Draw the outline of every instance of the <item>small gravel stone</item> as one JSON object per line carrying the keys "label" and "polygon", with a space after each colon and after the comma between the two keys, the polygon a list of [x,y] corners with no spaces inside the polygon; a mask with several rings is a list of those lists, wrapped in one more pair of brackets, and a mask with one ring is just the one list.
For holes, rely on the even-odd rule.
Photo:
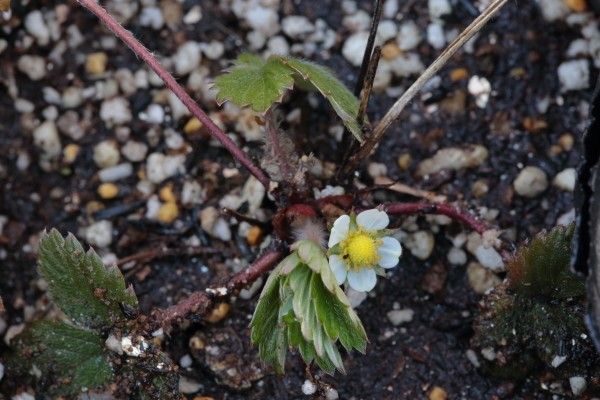
{"label": "small gravel stone", "polygon": [[491,270],[496,271],[500,271],[504,270],[504,263],[500,255],[497,250],[492,247],[486,247],[483,243],[475,249],[475,255],[482,266]]}
{"label": "small gravel stone", "polygon": [[276,11],[270,8],[259,6],[252,6],[245,14],[246,21],[251,28],[261,33],[267,38],[273,36],[280,30],[279,17]]}
{"label": "small gravel stone", "polygon": [[62,148],[60,139],[57,128],[54,122],[50,121],[45,121],[33,131],[33,138],[34,144],[42,150],[42,157],[47,160],[57,158],[62,152]]}
{"label": "small gravel stone", "polygon": [[567,356],[563,356],[555,355],[553,359],[551,361],[551,365],[553,368],[557,368],[567,360]]}
{"label": "small gravel stone", "polygon": [[85,238],[87,242],[91,245],[101,247],[99,248],[104,248],[110,245],[112,241],[112,222],[106,220],[102,220],[94,223],[88,227],[85,231]]}
{"label": "small gravel stone", "polygon": [[148,146],[145,143],[131,140],[128,140],[125,144],[121,149],[121,153],[130,161],[135,162],[139,162],[145,159],[148,150]]}
{"label": "small gravel stone", "polygon": [[150,27],[155,30],[159,30],[163,27],[165,22],[163,15],[161,11],[158,7],[144,7],[141,12],[139,18],[140,25]]}
{"label": "small gravel stone", "polygon": [[580,395],[585,391],[587,387],[587,383],[585,378],[581,376],[573,376],[569,378],[569,382],[571,389],[572,393],[576,396]]}
{"label": "small gravel stone", "polygon": [[195,69],[200,65],[201,57],[201,51],[198,43],[194,41],[188,41],[179,47],[176,53],[173,57],[174,64],[177,75],[187,75]]}
{"label": "small gravel stone", "polygon": [[33,55],[24,55],[18,58],[17,65],[18,70],[28,76],[30,80],[36,81],[40,80],[46,76],[46,62],[44,58],[39,56]]}
{"label": "small gravel stone", "polygon": [[74,86],[70,86],[65,89],[62,94],[61,99],[61,103],[63,107],[68,109],[75,108],[79,107],[82,103],[84,98],[82,89]]}
{"label": "small gravel stone", "polygon": [[421,73],[425,68],[421,60],[419,55],[415,53],[403,53],[398,57],[389,62],[389,66],[390,70],[395,76],[400,77],[409,77],[409,76]]}
{"label": "small gravel stone", "polygon": [[418,27],[414,21],[410,20],[405,22],[400,26],[396,41],[398,46],[401,50],[406,51],[416,48],[422,39],[420,31]]}
{"label": "small gravel stone", "polygon": [[194,24],[198,22],[202,19],[202,11],[199,5],[196,5],[191,8],[183,18],[183,22],[186,24]]}
{"label": "small gravel stone", "polygon": [[212,41],[209,43],[201,43],[200,47],[203,53],[208,59],[213,60],[218,60],[224,54],[225,48],[222,42],[216,41]]}
{"label": "small gravel stone", "polygon": [[184,376],[180,376],[179,381],[179,392],[185,394],[192,394],[197,392],[204,386],[198,382],[190,378]]}
{"label": "small gravel stone", "polygon": [[558,66],[558,76],[561,86],[561,91],[565,92],[573,90],[580,90],[589,88],[590,73],[589,68],[589,62],[585,59],[579,59],[564,62]]}
{"label": "small gravel stone", "polygon": [[547,21],[552,22],[557,20],[564,19],[569,13],[569,9],[563,0],[538,0],[540,10],[541,10],[543,18]]}
{"label": "small gravel stone", "polygon": [[108,61],[108,57],[106,53],[102,52],[95,52],[87,55],[86,59],[85,68],[87,73],[93,76],[97,76],[103,74],[106,70],[107,63]]}
{"label": "small gravel stone", "polygon": [[465,251],[461,249],[456,247],[452,247],[448,253],[447,258],[450,264],[455,265],[464,265],[467,261],[467,255]]}
{"label": "small gravel stone", "polygon": [[481,264],[474,262],[470,262],[467,268],[467,275],[470,285],[476,294],[484,294],[490,289],[498,285],[501,281],[493,272],[488,269],[484,268]]}
{"label": "small gravel stone", "polygon": [[433,20],[438,19],[445,15],[452,13],[452,6],[448,0],[428,0],[428,6],[430,18]]}
{"label": "small gravel stone", "polygon": [[193,362],[192,358],[189,354],[185,354],[185,355],[181,357],[179,361],[179,365],[183,368],[187,368],[191,367]]}
{"label": "small gravel stone", "polygon": [[281,22],[282,29],[285,34],[289,37],[296,40],[301,39],[315,30],[313,23],[304,16],[298,15],[292,15],[284,18]]}
{"label": "small gravel stone", "polygon": [[147,157],[146,168],[147,176],[150,181],[154,183],[159,183],[179,172],[185,172],[185,168],[184,164],[185,160],[185,156],[181,155],[166,156],[161,153],[152,153]]}
{"label": "small gravel stone", "polygon": [[196,204],[200,204],[204,198],[204,193],[199,183],[195,181],[186,180],[183,185],[181,196],[181,201],[183,205],[187,206],[191,206]]}
{"label": "small gravel stone", "polygon": [[369,36],[368,32],[362,31],[353,34],[345,41],[342,49],[342,53],[345,58],[354,66],[361,66],[363,56]]}
{"label": "small gravel stone", "polygon": [[112,351],[120,355],[124,354],[123,353],[123,349],[121,344],[121,340],[114,335],[112,334],[110,335],[109,335],[105,342],[105,347],[111,351]]}
{"label": "small gravel stone", "polygon": [[562,171],[556,175],[553,181],[553,185],[562,190],[571,192],[574,191],[576,181],[576,177],[577,173],[575,168],[567,168]]}
{"label": "small gravel stone", "polygon": [[317,390],[317,386],[311,381],[307,379],[302,385],[302,391],[304,395],[310,396],[316,393]]}
{"label": "small gravel stone", "polygon": [[377,163],[371,162],[368,166],[368,172],[371,177],[374,178],[385,176],[387,175],[387,168],[385,164],[381,163]]}
{"label": "small gravel stone", "polygon": [[114,141],[106,140],[101,142],[94,146],[93,153],[93,157],[94,161],[98,167],[102,168],[111,167],[115,165],[119,162],[120,158],[119,150],[117,145]]}
{"label": "small gravel stone", "polygon": [[377,39],[380,43],[384,43],[393,38],[397,36],[398,30],[395,22],[389,20],[385,20],[380,22],[377,33]]}
{"label": "small gravel stone", "polygon": [[249,210],[251,212],[256,212],[260,207],[266,193],[266,189],[255,177],[251,176],[246,182],[242,190],[242,200],[248,202]]}
{"label": "small gravel stone", "polygon": [[426,260],[430,257],[434,247],[435,241],[433,234],[431,232],[422,230],[410,234],[404,239],[404,243],[406,247],[410,250],[412,255],[422,260]]}
{"label": "small gravel stone", "polygon": [[475,75],[471,77],[468,83],[468,89],[469,93],[475,97],[476,105],[480,108],[485,108],[489,100],[491,92],[491,84],[486,78]]}
{"label": "small gravel stone", "polygon": [[522,169],[513,183],[514,188],[517,193],[518,194],[525,197],[532,198],[537,196],[546,190],[548,186],[548,181],[546,173],[542,169],[532,166],[528,166]]}
{"label": "small gravel stone", "polygon": [[403,309],[401,310],[392,310],[387,313],[387,317],[394,326],[398,326],[405,323],[412,321],[415,312],[411,309]]}
{"label": "small gravel stone", "polygon": [[107,125],[111,126],[114,124],[118,125],[127,123],[131,121],[132,115],[129,106],[129,102],[125,98],[117,97],[112,99],[103,101],[101,105],[100,112],[100,117]]}
{"label": "small gravel stone", "polygon": [[99,180],[102,182],[113,182],[121,180],[127,178],[133,174],[133,168],[132,164],[128,163],[122,163],[114,166],[109,167],[101,169],[98,174]]}
{"label": "small gravel stone", "polygon": [[437,49],[441,49],[446,45],[446,40],[443,28],[440,23],[435,22],[428,25],[427,30],[427,41],[433,48]]}
{"label": "small gravel stone", "polygon": [[282,36],[278,35],[278,36],[271,37],[268,41],[267,46],[268,49],[271,54],[281,55],[285,55],[289,54],[290,49],[289,44],[286,39]]}
{"label": "small gravel stone", "polygon": [[215,223],[213,227],[211,232],[210,232],[212,236],[223,241],[230,241],[232,237],[231,230],[228,223],[222,218],[218,218]]}
{"label": "small gravel stone", "polygon": [[40,46],[45,46],[49,44],[50,38],[50,32],[45,22],[41,11],[35,10],[26,15],[24,22],[24,26],[28,33],[32,35]]}
{"label": "small gravel stone", "polygon": [[417,168],[417,174],[420,176],[430,175],[446,169],[453,170],[476,167],[485,162],[488,156],[488,150],[484,147],[480,145],[476,145],[463,148],[452,147],[438,150],[433,157],[422,161]]}

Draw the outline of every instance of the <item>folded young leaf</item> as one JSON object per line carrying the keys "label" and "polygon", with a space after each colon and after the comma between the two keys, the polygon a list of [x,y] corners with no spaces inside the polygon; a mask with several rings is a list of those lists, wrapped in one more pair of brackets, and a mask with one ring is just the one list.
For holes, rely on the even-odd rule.
{"label": "folded young leaf", "polygon": [[270,59],[279,60],[282,64],[291,68],[295,73],[294,77],[298,86],[311,87],[315,89],[319,92],[327,99],[350,132],[355,136],[358,141],[362,143],[362,128],[358,121],[359,101],[345,85],[337,79],[333,72],[327,68],[311,62],[290,57],[278,56],[274,56]]}
{"label": "folded young leaf", "polygon": [[217,101],[221,103],[230,101],[241,107],[248,106],[258,112],[264,112],[274,103],[280,101],[285,91],[292,88],[294,83],[291,70],[274,59],[263,60],[260,56],[245,53],[238,56],[233,66],[224,74],[215,79],[215,86],[218,90]]}
{"label": "folded young leaf", "polygon": [[107,383],[113,378],[113,370],[104,348],[104,340],[98,333],[77,328],[61,322],[51,321],[41,321],[32,325],[23,333],[16,338],[16,346],[19,358],[14,361],[19,369],[31,370],[34,366],[42,371],[42,376],[48,381],[57,383],[50,390],[58,394],[75,394],[84,389],[94,389]]}
{"label": "folded young leaf", "polygon": [[102,328],[109,327],[118,320],[124,318],[123,307],[136,310],[139,304],[132,288],[126,286],[123,276],[117,266],[105,267],[100,258],[91,248],[87,253],[74,236],[70,234],[64,239],[58,231],[53,229],[50,233],[44,233],[40,242],[39,257],[40,272],[49,285],[49,291],[54,301],[61,310],[77,323],[90,328]]}

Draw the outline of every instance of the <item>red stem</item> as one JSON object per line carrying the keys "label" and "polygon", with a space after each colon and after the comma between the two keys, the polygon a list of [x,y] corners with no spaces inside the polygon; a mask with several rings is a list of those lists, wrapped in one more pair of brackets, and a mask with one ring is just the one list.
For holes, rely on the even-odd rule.
{"label": "red stem", "polygon": [[187,317],[192,314],[203,316],[209,311],[214,304],[216,300],[224,300],[247,285],[255,281],[261,276],[270,270],[277,262],[283,258],[284,252],[280,250],[270,250],[265,253],[246,269],[236,274],[224,285],[195,292],[176,304],[164,309],[155,310],[153,313],[156,326],[166,326],[173,322]]}
{"label": "red stem", "polygon": [[142,43],[141,43],[128,31],[122,26],[100,5],[94,0],[77,0],[82,6],[95,15],[122,41],[140,58],[162,79],[167,87],[176,95],[195,117],[199,119],[208,130],[211,136],[219,141],[232,155],[237,160],[268,189],[269,188],[270,180],[264,171],[254,164],[245,152],[236,145],[234,141],[230,138],[208,117],[191,97],[190,97],[182,86],[178,84],[171,74],[164,69],[159,62]]}

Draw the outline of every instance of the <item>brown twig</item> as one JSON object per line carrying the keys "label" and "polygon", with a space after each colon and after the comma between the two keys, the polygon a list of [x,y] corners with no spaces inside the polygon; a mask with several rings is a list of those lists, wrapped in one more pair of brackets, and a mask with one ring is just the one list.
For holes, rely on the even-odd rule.
{"label": "brown twig", "polygon": [[360,70],[354,90],[355,96],[359,96],[364,86],[364,82],[369,66],[378,28],[382,13],[383,5],[383,0],[376,0],[374,13],[372,18],[369,36],[363,57]]}
{"label": "brown twig", "polygon": [[212,137],[218,140],[231,154],[238,161],[268,189],[269,189],[270,180],[266,174],[261,168],[254,164],[247,154],[213,122],[187,93],[183,87],[179,85],[170,73],[164,69],[155,56],[128,31],[122,26],[100,5],[94,0],[77,0],[80,4],[100,19],[113,33],[118,38],[122,41],[140,58],[162,79],[167,87],[175,94],[194,116],[200,120],[207,129]]}
{"label": "brown twig", "polygon": [[399,98],[373,130],[372,134],[367,138],[358,151],[349,160],[344,166],[340,176],[347,176],[358,166],[360,162],[368,157],[379,142],[390,126],[398,117],[405,107],[424,86],[448,61],[454,54],[486,24],[502,7],[509,0],[493,0],[493,2],[458,36]]}
{"label": "brown twig", "polygon": [[374,183],[382,189],[393,191],[398,193],[405,194],[416,197],[421,198],[433,203],[442,203],[447,201],[447,197],[443,195],[439,195],[433,192],[420,189],[416,188],[394,181],[389,178],[385,177],[376,177]]}
{"label": "brown twig", "polygon": [[261,227],[266,228],[270,227],[270,223],[258,220],[258,219],[242,214],[235,210],[228,208],[221,208],[221,212],[223,215],[236,218],[239,221],[243,221],[248,223],[252,225],[256,225]]}
{"label": "brown twig", "polygon": [[223,286],[216,287],[194,292],[178,303],[165,309],[161,309],[153,311],[153,322],[152,327],[154,328],[167,326],[192,314],[199,316],[204,316],[211,308],[217,300],[224,300],[228,298],[236,292],[256,280],[271,269],[286,254],[281,250],[270,250],[261,255],[254,263],[244,270],[236,274]]}
{"label": "brown twig", "polygon": [[368,66],[367,72],[364,81],[364,86],[360,94],[360,102],[358,114],[357,120],[362,124],[365,116],[368,104],[372,90],[375,77],[377,69],[381,55],[381,46],[376,46],[374,50]]}

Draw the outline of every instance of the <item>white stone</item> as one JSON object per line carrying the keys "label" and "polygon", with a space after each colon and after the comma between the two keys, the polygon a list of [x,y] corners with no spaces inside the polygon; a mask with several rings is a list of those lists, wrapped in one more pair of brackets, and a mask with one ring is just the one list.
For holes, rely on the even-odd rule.
{"label": "white stone", "polygon": [[140,25],[150,27],[155,30],[161,29],[164,25],[164,19],[163,15],[161,11],[158,7],[144,7],[141,12],[139,18]]}
{"label": "white stone", "polygon": [[213,60],[217,60],[223,56],[225,49],[223,43],[215,40],[208,43],[201,43],[200,47],[202,52],[208,59]]}
{"label": "white stone", "polygon": [[566,361],[567,357],[568,356],[563,356],[555,355],[551,361],[551,365],[553,368],[557,368],[558,367]]}
{"label": "white stone", "polygon": [[110,245],[112,241],[112,222],[105,220],[101,220],[90,225],[85,231],[85,238],[87,242],[91,245],[101,247],[99,248],[104,248]]}
{"label": "white stone", "polygon": [[190,394],[198,392],[202,387],[202,384],[190,378],[184,376],[180,376],[179,381],[179,392],[185,394]]}
{"label": "white stone", "polygon": [[427,40],[430,45],[434,48],[439,50],[443,48],[446,44],[446,40],[444,32],[443,27],[440,23],[435,22],[428,25],[427,30]]}
{"label": "white stone", "polygon": [[376,40],[380,43],[384,43],[393,38],[397,36],[398,30],[396,23],[389,20],[385,20],[380,22],[377,32]]}
{"label": "white stone", "polygon": [[103,101],[101,105],[100,112],[100,117],[108,126],[124,124],[130,122],[132,119],[132,115],[130,110],[129,103],[125,98],[121,97],[115,97],[115,98],[108,100]]}
{"label": "white stone", "polygon": [[392,310],[387,313],[387,317],[394,326],[398,326],[404,323],[412,321],[414,314],[414,310],[410,309],[403,309],[401,310]]}
{"label": "white stone", "polygon": [[125,144],[121,149],[121,153],[130,161],[135,162],[139,162],[143,160],[146,156],[148,150],[148,146],[145,143],[132,140],[128,140]]}
{"label": "white stone", "polygon": [[253,176],[250,176],[244,185],[242,192],[242,199],[248,202],[249,210],[252,213],[257,211],[260,207],[264,198],[266,191],[265,187]]}
{"label": "white stone", "polygon": [[181,201],[183,205],[191,206],[192,205],[199,204],[203,201],[204,197],[204,193],[199,183],[195,181],[186,180],[183,185],[181,196]]}
{"label": "white stone", "polygon": [[173,57],[174,64],[177,75],[187,75],[200,65],[201,57],[201,51],[198,43],[194,41],[188,41],[179,47],[176,53]]}
{"label": "white stone", "polygon": [[183,368],[187,368],[191,367],[193,362],[192,358],[189,354],[185,354],[185,355],[181,357],[179,361],[179,365]]}
{"label": "white stone", "polygon": [[400,77],[408,77],[412,75],[420,74],[425,68],[418,54],[414,53],[403,53],[394,59],[389,63],[390,69],[395,76]]}
{"label": "white stone", "polygon": [[385,18],[395,18],[398,12],[399,8],[398,0],[385,0],[382,13]]}
{"label": "white stone", "polygon": [[487,347],[482,349],[481,348],[481,353],[484,358],[489,361],[491,361],[495,360],[496,356],[496,354],[495,350],[491,347]]}
{"label": "white stone", "polygon": [[313,32],[314,32],[315,28],[314,24],[304,16],[298,15],[292,15],[284,18],[281,22],[282,29],[285,34],[289,37],[293,39],[300,39]]}
{"label": "white stone", "polygon": [[313,381],[306,379],[302,385],[302,391],[304,395],[310,396],[316,393],[317,389],[317,386],[312,382]]}
{"label": "white stone", "polygon": [[381,163],[370,162],[367,169],[369,175],[373,178],[377,178],[379,177],[386,176],[387,174],[387,168],[385,164]]}
{"label": "white stone", "polygon": [[435,241],[433,234],[430,232],[421,230],[407,235],[404,241],[405,246],[410,250],[412,255],[422,260],[426,260],[430,257],[434,247]]}
{"label": "white stone", "polygon": [[585,378],[581,376],[573,376],[569,378],[569,382],[571,389],[572,393],[576,396],[580,395],[585,391],[587,387],[587,383]]}
{"label": "white stone", "polygon": [[99,180],[102,182],[114,182],[123,179],[127,178],[133,174],[133,167],[131,163],[122,163],[113,166],[101,169],[98,173]]}
{"label": "white stone", "polygon": [[339,398],[339,394],[337,390],[329,386],[324,389],[325,393],[325,400],[338,400]]}
{"label": "white stone", "polygon": [[552,22],[558,20],[563,19],[571,12],[563,0],[537,0],[543,17],[547,21]]}
{"label": "white stone", "polygon": [[467,261],[467,255],[465,251],[461,249],[456,247],[452,247],[448,253],[447,258],[450,264],[455,265],[464,265]]}
{"label": "white stone", "polygon": [[504,263],[501,256],[495,248],[491,247],[487,247],[482,244],[475,249],[475,255],[479,262],[484,267],[494,271],[500,271],[504,270]]}
{"label": "white stone", "polygon": [[105,347],[111,351],[112,351],[120,355],[124,354],[123,353],[123,349],[121,344],[121,340],[118,339],[115,335],[111,334],[112,335],[109,335],[105,342]]}
{"label": "white stone", "polygon": [[26,15],[24,22],[24,26],[28,33],[32,35],[40,46],[45,46],[49,43],[50,39],[50,32],[45,22],[41,11],[35,10]]}
{"label": "white stone", "polygon": [[165,113],[163,107],[157,104],[150,104],[146,110],[146,111],[140,113],[139,116],[140,119],[149,123],[156,124],[160,124],[164,121]]}
{"label": "white stone", "polygon": [[571,192],[574,191],[576,181],[577,173],[575,168],[567,168],[562,171],[556,175],[552,182],[554,186],[561,190],[567,191]]}
{"label": "white stone", "polygon": [[268,40],[267,47],[270,54],[281,55],[288,55],[290,50],[289,45],[287,41],[283,36],[278,35],[272,37]]}
{"label": "white stone", "polygon": [[14,107],[17,112],[22,113],[29,113],[34,111],[35,109],[35,105],[31,102],[27,100],[22,98],[19,98],[14,101]]}
{"label": "white stone", "polygon": [[480,108],[485,108],[489,100],[491,92],[491,84],[486,78],[475,75],[470,78],[468,84],[468,89],[469,93],[475,97],[476,105]]}
{"label": "white stone", "polygon": [[396,41],[398,45],[401,50],[406,51],[416,48],[422,39],[422,37],[419,29],[415,22],[410,20],[401,24],[397,37]]}
{"label": "white stone", "polygon": [[345,58],[354,66],[361,66],[362,60],[368,39],[368,32],[361,31],[353,34],[345,41],[342,49],[342,53]]}
{"label": "white stone", "polygon": [[342,23],[345,28],[352,32],[356,32],[365,31],[369,30],[371,21],[371,17],[365,10],[359,10],[352,14],[348,15],[344,17]]}
{"label": "white stone", "polygon": [[567,226],[575,222],[576,216],[575,210],[573,207],[572,209],[565,213],[560,216],[557,220],[557,225],[566,226]]}
{"label": "white stone", "polygon": [[47,160],[56,158],[62,153],[62,147],[57,128],[54,122],[50,121],[45,121],[33,131],[33,143],[43,151],[42,158]]}
{"label": "white stone", "polygon": [[465,353],[465,354],[467,358],[475,368],[479,368],[480,367],[480,363],[478,358],[477,355],[474,350],[470,349],[468,349]]}
{"label": "white stone", "polygon": [[441,18],[443,16],[452,13],[452,6],[448,0],[428,0],[428,4],[429,14],[432,20]]}
{"label": "white stone", "polygon": [[457,170],[476,167],[484,163],[487,159],[489,151],[483,146],[477,145],[461,148],[455,147],[451,147],[438,150],[433,157],[423,160],[418,166],[417,171],[417,175],[422,176],[434,174],[443,170]]}
{"label": "white stone", "polygon": [[467,268],[467,275],[469,283],[474,292],[481,295],[486,293],[490,289],[497,285],[502,281],[490,270],[485,268],[480,264],[476,262],[470,262]]}
{"label": "white stone", "polygon": [[246,21],[251,28],[261,33],[266,37],[274,36],[280,29],[278,13],[273,9],[260,6],[253,6],[248,9],[245,15]]}
{"label": "white stone", "polygon": [[161,153],[152,153],[147,157],[146,170],[147,176],[150,181],[157,184],[179,172],[180,173],[185,172],[184,161],[185,163],[185,156],[181,155],[166,156]]}
{"label": "white stone", "polygon": [[79,107],[82,103],[84,98],[82,89],[74,86],[70,86],[65,89],[62,94],[61,99],[61,103],[64,108],[74,108]]}
{"label": "white stone", "polygon": [[169,91],[168,94],[168,100],[171,111],[171,114],[174,120],[177,121],[182,117],[190,115],[190,111],[188,109],[181,101],[173,92]]}
{"label": "white stone", "polygon": [[34,81],[38,81],[46,76],[46,62],[44,58],[39,56],[33,55],[24,55],[18,58],[17,65],[17,69],[29,77],[28,78]]}
{"label": "white stone", "polygon": [[198,22],[202,19],[202,11],[199,5],[194,5],[183,18],[183,22],[186,24],[194,24]]}
{"label": "white stone", "polygon": [[93,153],[93,157],[94,161],[98,167],[102,168],[111,167],[115,165],[119,162],[120,158],[119,150],[117,145],[114,141],[106,140],[101,142],[94,146]]}
{"label": "white stone", "polygon": [[532,198],[537,196],[546,190],[548,186],[548,180],[545,172],[540,168],[532,166],[528,166],[522,169],[513,183],[514,188],[517,193],[518,194],[525,197]]}
{"label": "white stone", "polygon": [[589,62],[585,59],[578,59],[576,60],[566,61],[559,65],[558,70],[558,76],[561,86],[561,91],[565,92],[573,90],[580,90],[589,88],[590,71],[589,70]]}
{"label": "white stone", "polygon": [[22,392],[13,396],[12,396],[11,400],[35,400],[35,397],[32,395],[26,392]]}
{"label": "white stone", "polygon": [[218,239],[225,241],[230,241],[232,237],[231,230],[228,223],[222,218],[217,218],[216,222],[212,228],[211,234]]}

